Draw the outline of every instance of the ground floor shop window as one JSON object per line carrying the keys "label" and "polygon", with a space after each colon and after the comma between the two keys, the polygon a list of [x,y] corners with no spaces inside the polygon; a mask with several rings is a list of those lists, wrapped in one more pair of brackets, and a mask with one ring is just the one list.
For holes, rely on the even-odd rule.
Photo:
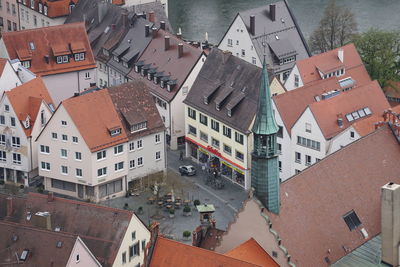
{"label": "ground floor shop window", "polygon": [[100,194],[100,198],[117,193],[122,191],[122,179],[120,179],[115,181],[114,181],[100,186],[99,189]]}
{"label": "ground floor shop window", "polygon": [[51,184],[52,188],[55,188],[68,191],[75,192],[76,192],[76,184],[74,183],[64,181],[53,179],[51,179]]}
{"label": "ground floor shop window", "polygon": [[243,186],[244,186],[245,177],[244,174],[241,173],[235,170],[234,173],[234,181],[235,181],[239,184]]}
{"label": "ground floor shop window", "polygon": [[229,178],[230,179],[232,179],[232,168],[228,166],[223,163],[221,166],[221,171],[222,175],[223,175]]}
{"label": "ground floor shop window", "polygon": [[197,147],[194,145],[190,145],[190,148],[191,152],[190,150],[191,156],[192,157],[196,159],[197,159]]}
{"label": "ground floor shop window", "polygon": [[199,150],[199,161],[202,163],[207,163],[208,161],[208,154],[204,153],[203,151]]}

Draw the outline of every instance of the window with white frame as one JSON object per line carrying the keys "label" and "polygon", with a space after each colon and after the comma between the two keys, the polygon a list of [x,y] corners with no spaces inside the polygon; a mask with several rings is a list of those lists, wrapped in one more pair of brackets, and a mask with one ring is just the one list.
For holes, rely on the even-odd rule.
{"label": "window with white frame", "polygon": [[134,151],[134,146],[135,148],[134,143],[135,142],[130,142],[129,145],[129,151]]}
{"label": "window with white frame", "polygon": [[9,104],[8,106],[7,103],[4,107],[5,112],[9,112],[10,110]]}
{"label": "window with white frame", "polygon": [[61,167],[61,174],[66,175],[68,174],[68,167],[63,165]]}
{"label": "window with white frame", "polygon": [[235,132],[235,141],[240,144],[243,144],[244,142],[244,136],[241,134],[237,132]]}
{"label": "window with white frame", "polygon": [[256,58],[254,57],[252,57],[252,64],[256,65]]}
{"label": "window with white frame", "polygon": [[308,166],[311,165],[311,156],[307,155],[306,156],[306,160],[305,164]]}
{"label": "window with white frame", "polygon": [[145,121],[146,122],[141,122],[133,125],[131,128],[131,132],[134,132],[142,130],[147,129],[147,122]]}
{"label": "window with white frame", "polygon": [[62,126],[67,126],[67,121],[62,120],[61,123]]}
{"label": "window with white frame", "polygon": [[142,140],[138,140],[137,143],[137,148],[139,149],[143,148],[143,141]]}
{"label": "window with white frame", "polygon": [[68,136],[64,134],[62,136],[62,140],[64,141],[68,141]]}
{"label": "window with white frame", "polygon": [[6,162],[6,151],[0,151],[0,161],[2,162]]}
{"label": "window with white frame", "polygon": [[21,154],[17,153],[13,153],[13,163],[16,164],[21,164]]}
{"label": "window with white frame", "polygon": [[141,157],[140,156],[137,160],[138,167],[139,166],[143,166],[143,158]]}
{"label": "window with white frame", "polygon": [[90,79],[90,72],[85,72],[85,79]]}
{"label": "window with white frame", "polygon": [[15,147],[20,147],[20,138],[18,137],[13,136],[12,139],[12,146]]}
{"label": "window with white frame", "polygon": [[104,167],[97,170],[97,176],[99,177],[107,175],[107,167]]}
{"label": "window with white frame", "polygon": [[297,152],[295,152],[295,162],[297,163],[301,163],[301,153]]}
{"label": "window with white frame", "polygon": [[124,169],[124,162],[117,162],[119,163],[115,163],[115,171],[120,171]]}
{"label": "window with white frame", "polygon": [[40,152],[45,154],[49,154],[50,153],[50,149],[49,146],[41,145],[40,146]]}
{"label": "window with white frame", "polygon": [[106,150],[101,151],[97,152],[97,160],[101,160],[106,158]]}
{"label": "window with white frame", "polygon": [[82,169],[78,168],[76,168],[76,177],[82,177],[83,176],[83,172]]}
{"label": "window with white frame", "polygon": [[16,121],[14,117],[10,117],[10,122],[12,127],[13,125],[15,128],[16,124]]}
{"label": "window with white frame", "polygon": [[85,53],[77,53],[73,55],[75,56],[74,57],[75,61],[83,61],[85,58]]}
{"label": "window with white frame", "polygon": [[52,132],[52,139],[56,139],[55,140],[59,137],[57,137],[57,133]]}
{"label": "window with white frame", "polygon": [[75,159],[80,161],[81,159],[82,161],[82,156],[81,152],[75,152]]}
{"label": "window with white frame", "polygon": [[161,142],[161,138],[160,134],[156,134],[155,137],[155,143],[157,144]]}
{"label": "window with white frame", "polygon": [[5,145],[6,141],[5,139],[6,139],[4,134],[0,134],[0,145]]}
{"label": "window with white frame", "polygon": [[77,142],[78,144],[78,137],[74,136],[72,138],[72,142],[76,144]]}
{"label": "window with white frame", "polygon": [[155,159],[158,160],[162,159],[161,158],[161,152],[159,151],[157,151],[155,155]]}
{"label": "window with white frame", "polygon": [[130,160],[129,163],[129,168],[131,169],[135,168],[135,160]]}
{"label": "window with white frame", "polygon": [[117,145],[119,146],[115,146],[114,149],[114,154],[117,155],[122,153],[123,151],[123,145]]}
{"label": "window with white frame", "polygon": [[309,123],[305,123],[305,131],[309,133],[311,133],[311,124]]}
{"label": "window with white frame", "polygon": [[1,125],[5,125],[5,116],[4,115],[0,115],[0,123]]}
{"label": "window with white frame", "polygon": [[241,152],[236,150],[235,153],[235,158],[241,161],[244,161],[244,154]]}
{"label": "window with white frame", "polygon": [[61,157],[63,158],[67,158],[67,150],[65,149],[61,149]]}
{"label": "window with white frame", "polygon": [[215,139],[216,138],[211,138],[212,143],[211,141],[213,147],[217,148],[218,150],[220,146],[220,144],[219,140]]}
{"label": "window with white frame", "polygon": [[41,169],[43,170],[50,171],[51,170],[50,165],[50,163],[48,162],[41,162]]}
{"label": "window with white frame", "polygon": [[233,40],[232,39],[228,39],[227,42],[228,42],[228,46],[232,47],[233,44]]}

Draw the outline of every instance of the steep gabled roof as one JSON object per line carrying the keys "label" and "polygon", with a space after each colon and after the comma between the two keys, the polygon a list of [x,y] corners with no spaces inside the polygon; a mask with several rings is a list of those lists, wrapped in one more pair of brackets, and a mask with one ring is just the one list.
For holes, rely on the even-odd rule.
{"label": "steep gabled roof", "polygon": [[109,267],[113,266],[116,256],[126,232],[131,219],[135,216],[133,212],[72,200],[56,197],[52,201],[48,201],[48,196],[34,193],[30,193],[23,198],[17,197],[13,197],[12,201],[13,211],[12,216],[6,217],[6,198],[9,196],[0,194],[0,220],[24,224],[28,226],[35,227],[33,220],[27,220],[28,211],[32,215],[38,212],[50,212],[51,224],[52,228],[60,227],[60,231],[66,233],[80,237],[99,262],[104,266]]}
{"label": "steep gabled roof", "polygon": [[[135,138],[162,131],[165,127],[156,107],[153,99],[146,84],[140,81],[136,81],[127,83],[116,86],[107,89],[110,95],[121,120],[125,126],[125,130],[129,138]],[[131,126],[143,122],[147,122],[147,129],[133,133],[131,133]]]}
{"label": "steep gabled roof", "polygon": [[[173,99],[185,81],[200,58],[203,54],[202,50],[191,45],[178,38],[172,34],[160,29],[156,32],[156,37],[152,39],[138,60],[138,62],[142,62],[147,65],[148,63],[150,68],[155,68],[160,73],[162,72],[164,77],[169,77],[169,80],[175,80],[176,84],[170,93],[166,88],[161,88],[160,85],[155,84],[151,81],[147,80],[147,77],[143,77],[133,69],[128,75],[128,77],[134,80],[141,80],[149,86],[151,92],[159,96],[168,102],[173,100]],[[170,45],[168,50],[165,50],[165,36],[170,36]],[[183,44],[183,53],[182,57],[178,58],[178,44]]]}
{"label": "steep gabled roof", "polygon": [[194,267],[201,267],[205,266],[210,267],[244,267],[251,266],[255,267],[260,265],[252,264],[235,258],[216,253],[212,251],[188,245],[172,240],[162,237],[158,237],[154,248],[150,264],[151,267],[162,267],[166,266],[185,267],[189,266]]}
{"label": "steep gabled roof", "polygon": [[6,91],[5,94],[8,98],[21,124],[27,119],[28,115],[30,119],[30,128],[25,128],[23,124],[22,127],[27,137],[31,135],[32,130],[39,112],[40,107],[43,102],[51,107],[55,107],[51,97],[50,96],[46,86],[43,81],[42,78],[38,77],[23,84],[9,91]]}
{"label": "steep gabled roof", "polygon": [[265,267],[280,267],[274,260],[257,242],[254,238],[250,238],[249,240],[243,243],[237,247],[223,254],[236,259],[237,259]]}
{"label": "steep gabled roof", "polygon": [[[380,187],[389,182],[400,183],[400,170],[399,166],[400,152],[400,146],[390,127],[386,125],[381,128],[330,155],[291,178],[281,183],[281,207],[279,216],[267,211],[267,216],[271,219],[272,227],[278,234],[296,266],[328,266],[328,262],[333,263],[381,232]],[[360,226],[351,231],[342,217],[353,209],[361,222]],[[360,231],[364,227],[369,237],[365,240]]]}
{"label": "steep gabled roof", "polygon": [[[310,104],[309,107],[315,118],[323,134],[327,140],[331,138],[346,128],[353,123],[363,119],[364,118],[357,119],[350,121],[346,118],[346,114],[352,113],[364,108],[368,107],[374,116],[376,114],[381,115],[386,110],[390,108],[390,106],[381,89],[377,81],[372,81],[370,83],[360,87],[355,88],[347,92],[344,92],[334,97]],[[339,127],[337,122],[338,116],[342,116],[343,122],[343,128]],[[368,118],[368,113],[365,118]]]}
{"label": "steep gabled roof", "polygon": [[[38,75],[46,76],[47,75],[63,73],[95,68],[96,65],[87,35],[85,27],[83,23],[72,23],[63,25],[19,31],[2,33],[2,37],[9,55],[10,59],[18,59],[21,61],[31,61],[31,66],[29,70]],[[69,59],[69,63],[57,64],[56,55],[71,55],[75,51],[85,52],[85,59],[81,61],[75,61],[73,57]],[[49,63],[46,62],[46,55]]]}
{"label": "steep gabled roof", "polygon": [[[47,16],[51,18],[54,18],[66,16],[70,14],[70,5],[74,5],[80,0],[34,0],[34,8],[33,8],[36,12],[44,14],[44,8],[42,8],[42,12],[40,12],[39,8],[39,4],[40,2],[43,6],[47,6]],[[20,0],[19,5],[23,5],[25,3],[26,8],[32,9],[31,6],[31,1],[21,1]]]}
{"label": "steep gabled roof", "polygon": [[[244,133],[249,133],[251,124],[256,113],[258,100],[260,92],[261,78],[262,69],[239,58],[234,56],[230,53],[221,51],[219,48],[212,49],[205,62],[185,100],[184,103],[195,108],[204,113]],[[203,103],[206,96],[209,99],[208,104]],[[219,110],[215,109],[218,102],[220,106]],[[269,72],[270,79],[274,76]],[[230,108],[231,116],[227,115]]]}
{"label": "steep gabled roof", "polygon": [[[363,63],[354,45],[355,44],[349,44],[342,47],[331,50],[321,54],[315,55],[309,58],[303,59],[296,62],[297,67],[304,85],[305,85],[313,81],[320,80],[321,78],[319,74],[318,69],[323,69],[327,70],[334,69],[339,65],[344,67],[346,72],[354,68],[356,68],[362,65],[363,67]],[[344,59],[343,63],[339,60],[338,55],[338,50],[343,49]]]}
{"label": "steep gabled roof", "polygon": [[[127,142],[128,138],[124,127],[123,127],[108,91],[103,89],[98,91],[91,92],[64,100],[61,104],[66,110],[82,136],[89,149],[93,152],[122,143]],[[121,133],[111,137],[110,131],[117,128],[121,128]]]}

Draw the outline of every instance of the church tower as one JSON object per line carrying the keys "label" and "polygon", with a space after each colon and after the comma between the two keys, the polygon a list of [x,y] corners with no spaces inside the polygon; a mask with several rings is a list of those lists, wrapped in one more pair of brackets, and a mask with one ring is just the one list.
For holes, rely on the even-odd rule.
{"label": "church tower", "polygon": [[259,99],[255,121],[252,129],[254,141],[254,146],[252,154],[251,177],[251,184],[255,191],[254,192],[257,197],[267,208],[271,212],[278,214],[280,206],[280,200],[278,166],[277,141],[277,134],[279,129],[276,123],[272,107],[272,103],[269,85],[269,81],[265,58],[264,56]]}

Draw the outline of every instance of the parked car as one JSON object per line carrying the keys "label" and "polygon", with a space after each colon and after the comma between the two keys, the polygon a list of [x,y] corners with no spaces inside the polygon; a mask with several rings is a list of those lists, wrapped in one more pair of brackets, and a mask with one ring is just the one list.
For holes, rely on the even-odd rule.
{"label": "parked car", "polygon": [[180,174],[183,176],[183,175],[192,176],[196,174],[196,172],[195,168],[191,165],[187,165],[185,166],[180,166],[179,169]]}

